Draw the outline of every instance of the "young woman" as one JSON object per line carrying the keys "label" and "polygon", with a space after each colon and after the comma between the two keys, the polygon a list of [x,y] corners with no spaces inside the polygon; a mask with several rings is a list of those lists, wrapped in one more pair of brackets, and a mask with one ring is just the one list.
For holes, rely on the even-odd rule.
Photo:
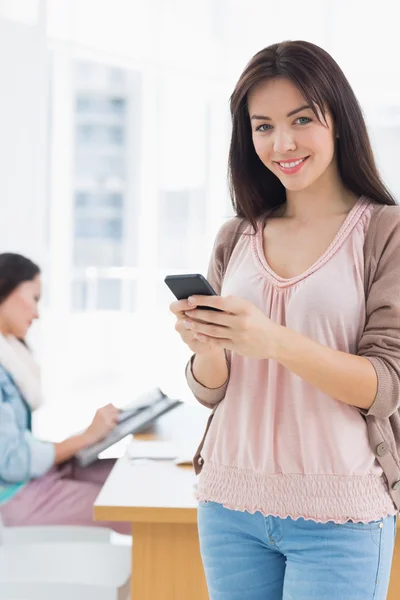
{"label": "young woman", "polygon": [[76,468],[70,460],[76,452],[104,438],[116,426],[119,410],[110,404],[98,410],[90,426],[82,433],[59,443],[51,443],[37,439],[31,432],[31,412],[39,407],[42,401],[38,369],[27,347],[23,341],[33,320],[38,318],[38,305],[41,294],[40,270],[31,260],[16,254],[0,254],[0,516],[5,526],[34,525],[108,525],[121,533],[130,534],[130,524],[106,524],[93,522],[93,504],[114,463],[111,459],[99,461],[84,469]]}
{"label": "young woman", "polygon": [[[345,76],[330,55],[313,44],[300,41],[275,44],[257,53],[246,67],[231,97],[232,131],[229,166],[232,199],[237,216],[222,226],[216,240],[208,276],[219,296],[191,298],[171,304],[179,334],[195,354],[186,368],[189,384],[199,401],[215,410],[198,457],[199,530],[202,554],[211,600],[383,600],[387,593],[394,544],[396,512],[400,507],[400,412],[400,211],[378,175],[360,107]],[[221,312],[198,310],[198,306],[218,308]]]}

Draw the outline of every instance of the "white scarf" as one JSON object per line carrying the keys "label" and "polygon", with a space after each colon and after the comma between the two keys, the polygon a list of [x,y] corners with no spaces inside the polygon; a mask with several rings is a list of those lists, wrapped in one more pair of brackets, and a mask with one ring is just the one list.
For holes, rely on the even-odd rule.
{"label": "white scarf", "polygon": [[21,393],[24,399],[32,410],[36,410],[42,403],[42,395],[40,373],[39,367],[35,362],[30,351],[22,342],[13,336],[4,336],[0,333],[0,363],[11,376]]}

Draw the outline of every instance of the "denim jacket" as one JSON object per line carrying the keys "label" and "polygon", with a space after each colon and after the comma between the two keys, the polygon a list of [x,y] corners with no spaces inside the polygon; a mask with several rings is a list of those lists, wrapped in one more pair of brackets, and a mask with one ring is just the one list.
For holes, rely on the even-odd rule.
{"label": "denim jacket", "polygon": [[16,485],[44,475],[53,466],[55,455],[55,448],[53,443],[38,440],[31,433],[31,412],[9,373],[0,364],[0,495]]}

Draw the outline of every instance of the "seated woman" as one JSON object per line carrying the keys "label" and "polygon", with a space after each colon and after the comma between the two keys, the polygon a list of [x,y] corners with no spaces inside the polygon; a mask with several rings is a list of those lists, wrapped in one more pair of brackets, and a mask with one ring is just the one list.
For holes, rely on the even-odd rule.
{"label": "seated woman", "polygon": [[131,534],[130,525],[126,523],[97,523],[93,521],[93,504],[114,463],[114,460],[100,460],[85,469],[78,468],[70,459],[80,450],[104,438],[116,426],[119,410],[111,404],[99,409],[86,431],[59,443],[38,440],[31,432],[31,414],[41,403],[39,371],[27,347],[23,341],[33,320],[38,318],[38,305],[41,294],[40,269],[30,260],[17,254],[5,253],[0,255],[0,515],[5,526],[34,525],[96,525],[109,526],[120,533]]}

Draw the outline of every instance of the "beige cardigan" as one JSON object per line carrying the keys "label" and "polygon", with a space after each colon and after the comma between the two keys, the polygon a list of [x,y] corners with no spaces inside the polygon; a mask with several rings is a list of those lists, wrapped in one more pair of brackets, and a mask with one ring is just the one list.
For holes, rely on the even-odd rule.
{"label": "beige cardigan", "polygon": [[[365,260],[364,277],[366,304],[366,325],[358,347],[358,354],[370,360],[376,371],[378,380],[378,389],[374,402],[369,411],[360,410],[366,419],[371,447],[387,478],[389,492],[398,510],[400,510],[400,207],[375,204],[364,244],[364,256]],[[222,226],[215,242],[213,257],[207,277],[217,293],[220,293],[223,279],[230,256],[238,238],[247,224],[236,216]],[[209,389],[199,383],[193,376],[191,367],[194,356],[187,365],[186,373],[188,384],[198,401],[213,410],[208,422],[205,433],[194,459],[195,470],[199,474],[203,463],[201,452],[215,409],[224,397],[228,381],[218,389]],[[229,367],[229,354],[227,360]]]}

